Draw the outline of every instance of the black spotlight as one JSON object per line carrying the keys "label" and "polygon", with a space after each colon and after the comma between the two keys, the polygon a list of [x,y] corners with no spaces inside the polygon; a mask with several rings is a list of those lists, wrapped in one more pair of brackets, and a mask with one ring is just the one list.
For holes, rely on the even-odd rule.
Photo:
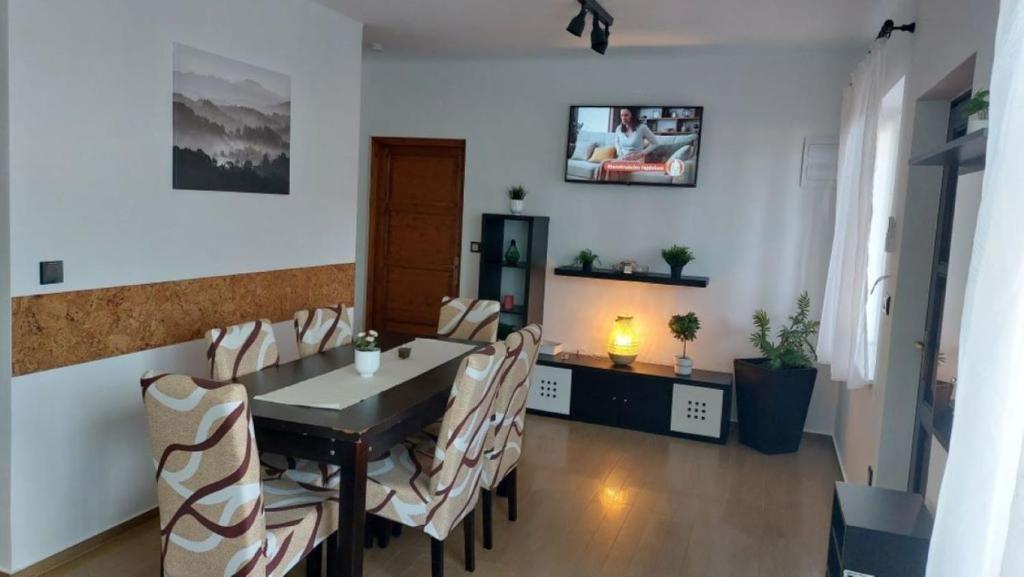
{"label": "black spotlight", "polygon": [[602,30],[600,26],[600,21],[595,13],[593,20],[593,28],[591,34],[591,46],[594,51],[600,54],[604,55],[608,46],[608,41],[609,29]]}
{"label": "black spotlight", "polygon": [[581,37],[586,25],[586,17],[587,11],[585,7],[581,6],[581,10],[578,15],[573,18],[567,27],[567,31],[576,36]]}

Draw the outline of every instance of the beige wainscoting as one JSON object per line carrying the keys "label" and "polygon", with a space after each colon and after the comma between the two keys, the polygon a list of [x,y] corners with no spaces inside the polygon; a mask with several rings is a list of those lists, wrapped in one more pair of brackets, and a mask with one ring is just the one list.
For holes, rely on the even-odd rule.
{"label": "beige wainscoting", "polygon": [[295,311],[313,306],[353,302],[355,263],[338,264],[155,283],[17,297],[12,299],[13,373],[17,376],[199,339],[207,329],[259,318],[278,322],[291,318]]}

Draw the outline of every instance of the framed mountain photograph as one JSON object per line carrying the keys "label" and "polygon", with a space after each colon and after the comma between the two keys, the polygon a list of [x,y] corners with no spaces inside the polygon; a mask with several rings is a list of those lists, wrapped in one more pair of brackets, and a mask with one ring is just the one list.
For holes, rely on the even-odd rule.
{"label": "framed mountain photograph", "polygon": [[286,75],[176,43],[173,55],[173,188],[177,190],[200,190],[279,194],[289,194],[290,112],[290,78]]}

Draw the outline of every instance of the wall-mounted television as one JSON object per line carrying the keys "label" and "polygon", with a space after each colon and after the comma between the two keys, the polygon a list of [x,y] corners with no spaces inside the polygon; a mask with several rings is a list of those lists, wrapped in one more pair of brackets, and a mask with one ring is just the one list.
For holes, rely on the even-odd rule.
{"label": "wall-mounted television", "polygon": [[703,116],[703,106],[632,106],[620,105],[604,106],[580,105],[570,107],[568,139],[566,151],[565,181],[579,183],[691,187],[697,184]]}

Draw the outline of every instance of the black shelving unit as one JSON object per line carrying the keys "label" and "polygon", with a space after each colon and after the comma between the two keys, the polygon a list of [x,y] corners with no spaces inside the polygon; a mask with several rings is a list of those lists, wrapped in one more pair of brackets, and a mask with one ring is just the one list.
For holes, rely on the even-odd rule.
{"label": "black shelving unit", "polygon": [[933,520],[920,495],[874,487],[855,485],[837,482],[835,488],[829,539],[827,577],[843,577],[852,574],[880,577],[924,577]]}
{"label": "black shelving unit", "polygon": [[665,273],[634,273],[626,274],[613,269],[595,269],[588,271],[583,271],[580,267],[570,266],[562,266],[555,269],[555,275],[618,281],[637,282],[675,286],[707,287],[709,283],[709,277],[684,275],[677,279]]}
{"label": "black shelving unit", "polygon": [[[549,221],[549,217],[502,214],[483,214],[482,218],[481,255],[479,274],[478,297],[503,302],[504,295],[513,295],[514,304],[510,309],[503,306],[500,314],[499,335],[503,338],[509,333],[530,323],[543,324],[543,312]],[[516,242],[520,255],[519,263],[506,263],[505,254],[512,240]]]}
{"label": "black shelving unit", "polygon": [[926,489],[932,438],[936,439],[947,451],[952,430],[954,408],[949,400],[950,385],[937,381],[941,335],[958,183],[960,175],[981,171],[985,168],[988,131],[984,129],[967,134],[912,157],[911,166],[942,168],[942,175],[933,252],[932,268],[924,335],[921,345],[922,353],[910,480],[908,488],[912,491],[923,494]]}

